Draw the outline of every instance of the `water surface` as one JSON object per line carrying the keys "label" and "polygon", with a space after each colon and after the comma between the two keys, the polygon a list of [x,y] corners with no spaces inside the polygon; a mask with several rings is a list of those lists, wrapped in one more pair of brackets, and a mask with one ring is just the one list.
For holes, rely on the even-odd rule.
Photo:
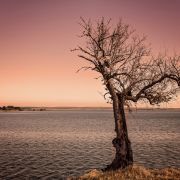
{"label": "water surface", "polygon": [[[62,110],[60,111],[30,112],[12,112],[0,113],[0,179],[58,179],[73,175],[79,175],[90,169],[98,168],[102,168],[111,162],[114,156],[114,150],[111,143],[114,136],[114,129],[113,114],[111,110]],[[143,110],[127,114],[129,134],[132,144],[135,162],[149,167],[161,168],[166,167],[180,167],[180,111],[176,110],[165,110],[147,111]]]}

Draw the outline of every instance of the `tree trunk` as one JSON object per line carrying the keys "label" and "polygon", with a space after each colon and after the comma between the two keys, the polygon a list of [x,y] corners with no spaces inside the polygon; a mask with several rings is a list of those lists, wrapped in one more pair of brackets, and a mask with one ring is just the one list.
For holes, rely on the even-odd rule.
{"label": "tree trunk", "polygon": [[131,143],[128,137],[128,133],[127,129],[125,113],[124,108],[124,101],[123,97],[120,96],[115,93],[113,93],[113,89],[109,88],[111,87],[111,83],[110,86],[108,86],[111,93],[113,102],[113,109],[114,113],[115,125],[116,138],[113,139],[112,143],[116,150],[115,158],[114,159],[111,164],[106,167],[105,170],[112,170],[121,169],[133,164],[133,155],[131,147]]}
{"label": "tree trunk", "polygon": [[[131,143],[128,137],[128,132],[126,122],[126,118],[124,108],[124,102],[123,97],[119,97],[118,99],[119,103],[120,119],[121,121],[122,119],[122,127],[118,128],[117,131],[121,131],[117,133],[117,137],[112,141],[113,145],[116,149],[116,154],[115,158],[112,163],[112,165],[114,169],[123,168],[127,167],[128,165],[132,165],[133,163],[133,155],[131,145]],[[120,137],[119,135],[120,133]]]}

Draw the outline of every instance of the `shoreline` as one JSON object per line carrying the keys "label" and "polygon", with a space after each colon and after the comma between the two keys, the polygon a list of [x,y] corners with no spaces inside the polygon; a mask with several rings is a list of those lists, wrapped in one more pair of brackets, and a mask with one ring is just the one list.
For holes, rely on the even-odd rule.
{"label": "shoreline", "polygon": [[100,170],[95,169],[88,172],[81,176],[77,177],[68,177],[67,180],[106,180],[104,179],[111,180],[117,180],[115,179],[124,180],[168,180],[172,179],[175,180],[179,180],[180,174],[180,168],[169,167],[160,169],[156,169],[146,168],[146,167],[135,164],[135,165],[127,167],[127,168],[120,170],[103,172]]}
{"label": "shoreline", "polygon": [[[8,108],[4,109],[0,108],[0,112],[12,112],[29,111],[53,111],[70,110],[113,110],[112,107],[14,107],[12,108]],[[169,110],[173,111],[180,110],[180,108],[131,108],[132,113],[133,112],[138,111],[165,111]],[[129,111],[127,108],[124,110]]]}

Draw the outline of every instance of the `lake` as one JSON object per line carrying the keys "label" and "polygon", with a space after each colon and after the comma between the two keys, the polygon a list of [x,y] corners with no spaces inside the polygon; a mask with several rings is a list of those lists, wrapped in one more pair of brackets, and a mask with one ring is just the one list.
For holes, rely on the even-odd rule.
{"label": "lake", "polygon": [[[112,110],[108,109],[103,110],[89,109],[79,109],[69,110],[34,112],[0,112],[0,179],[59,179],[74,175],[75,176],[82,174],[91,169],[98,168],[103,168],[113,160],[115,152],[111,142],[115,135],[114,130],[114,123]],[[129,135],[131,141],[134,154],[134,161],[138,164],[153,168],[174,167],[180,167],[180,110],[141,110],[130,113],[127,113],[127,120]]]}

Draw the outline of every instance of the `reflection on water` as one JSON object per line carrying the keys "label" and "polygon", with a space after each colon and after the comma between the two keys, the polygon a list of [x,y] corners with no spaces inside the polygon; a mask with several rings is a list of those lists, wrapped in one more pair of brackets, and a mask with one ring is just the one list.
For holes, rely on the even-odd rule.
{"label": "reflection on water", "polygon": [[[97,168],[103,168],[112,161],[114,150],[112,147],[111,142],[114,135],[114,126],[112,110],[62,110],[64,111],[28,112],[0,113],[0,179],[39,179],[58,179],[72,175],[77,175],[81,174],[87,170]],[[180,119],[180,113],[178,110],[170,111],[164,111],[139,111],[127,115],[128,119],[128,123],[129,135],[131,139],[134,152],[134,156],[135,162],[142,164],[148,167],[155,167],[159,168],[169,166],[180,167]]]}

